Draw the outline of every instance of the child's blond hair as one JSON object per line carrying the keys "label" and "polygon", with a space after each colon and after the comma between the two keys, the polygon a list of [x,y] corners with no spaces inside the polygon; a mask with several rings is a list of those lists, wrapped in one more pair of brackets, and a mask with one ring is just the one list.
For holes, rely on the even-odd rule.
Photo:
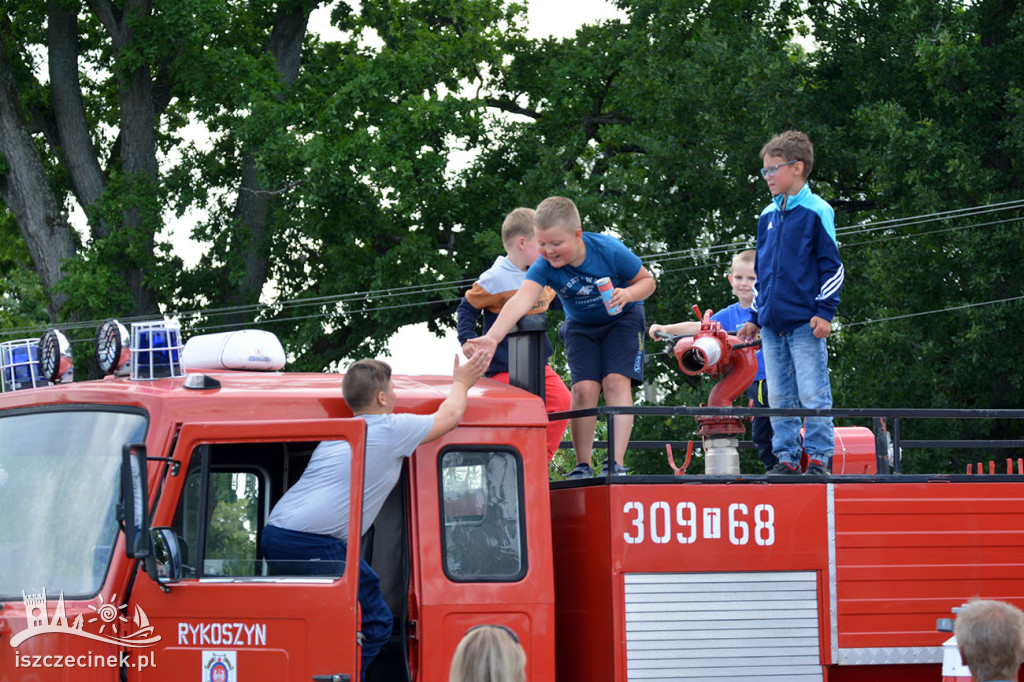
{"label": "child's blond hair", "polygon": [[503,244],[506,250],[510,250],[520,236],[530,239],[534,236],[534,222],[535,210],[530,208],[521,207],[515,209],[508,214],[504,220],[502,226],[501,235]]}
{"label": "child's blond hair", "polygon": [[752,249],[748,249],[735,254],[732,260],[730,268],[730,275],[735,269],[736,265],[740,262],[747,262],[752,265],[755,263],[756,251]]}
{"label": "child's blond hair", "polygon": [[569,198],[554,196],[546,199],[539,204],[536,210],[534,221],[537,227],[546,228],[558,225],[574,230],[582,227],[580,215],[575,203]]}
{"label": "child's blond hair", "polygon": [[788,162],[793,161],[803,161],[804,169],[803,178],[807,178],[810,174],[814,164],[814,150],[813,145],[806,134],[795,130],[788,130],[771,138],[763,147],[759,153],[762,160],[767,156],[777,156]]}
{"label": "child's blond hair", "polygon": [[457,646],[450,668],[449,682],[493,682],[497,681],[518,682],[526,682],[525,664],[526,657],[516,635],[506,628],[492,625],[484,625],[471,628]]}

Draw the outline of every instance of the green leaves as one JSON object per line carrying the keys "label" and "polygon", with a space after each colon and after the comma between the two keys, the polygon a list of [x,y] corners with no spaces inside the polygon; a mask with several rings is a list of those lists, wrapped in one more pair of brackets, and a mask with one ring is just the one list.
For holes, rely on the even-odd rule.
{"label": "green leaves", "polygon": [[[770,198],[757,172],[762,142],[791,126],[808,132],[818,151],[811,186],[835,207],[841,231],[841,251],[847,270],[831,364],[837,406],[989,406],[1022,404],[1020,303],[1004,303],[876,323],[868,321],[1016,297],[1022,287],[1019,210],[931,217],[911,225],[878,222],[1018,199],[1024,180],[1024,16],[1015,3],[893,0],[796,3],[788,0],[621,0],[624,17],[582,27],[571,39],[530,40],[524,33],[525,7],[500,0],[382,0],[332,5],[331,18],[339,38],[312,35],[306,21],[316,2],[224,2],[220,0],[167,0],[112,33],[111,18],[75,2],[82,103],[102,180],[101,199],[80,206],[93,228],[64,266],[64,281],[45,292],[34,273],[18,270],[27,253],[9,213],[0,227],[10,240],[0,252],[0,276],[6,289],[0,319],[14,326],[44,320],[42,295],[67,303],[62,315],[86,319],[156,310],[208,310],[186,322],[195,332],[259,324],[280,334],[299,368],[319,371],[355,355],[378,352],[397,327],[422,320],[439,330],[452,325],[457,298],[501,250],[498,229],[506,212],[556,194],[574,198],[588,230],[614,232],[645,260],[660,285],[646,306],[649,323],[688,320],[692,304],[719,309],[733,301],[724,277],[732,254],[753,244],[757,215]],[[70,207],[86,195],[68,170],[80,162],[54,127],[55,108],[45,77],[47,16],[39,2],[8,7],[0,31],[29,133],[47,172],[55,205]],[[672,363],[654,361],[647,374],[664,392],[663,402],[693,404],[704,400],[711,384],[687,385]],[[164,243],[164,223],[185,217],[203,254],[186,268]],[[155,147],[143,173],[124,164],[138,125],[150,125]],[[964,463],[947,454],[913,454],[908,466],[957,468]],[[639,471],[668,471],[657,455],[630,455]],[[684,439],[693,424],[650,427],[650,433]],[[153,102],[149,124],[124,107],[131,101]],[[972,432],[1007,435],[1019,427],[978,422]],[[153,97],[132,100],[130,78],[145,78]],[[907,424],[909,435],[943,433],[937,424]],[[0,187],[14,169],[0,161]]]}

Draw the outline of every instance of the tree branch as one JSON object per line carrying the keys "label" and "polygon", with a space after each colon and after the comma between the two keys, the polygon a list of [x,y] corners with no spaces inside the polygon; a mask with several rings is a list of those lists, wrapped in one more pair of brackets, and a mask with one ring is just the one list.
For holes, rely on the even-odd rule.
{"label": "tree branch", "polygon": [[[299,185],[301,181],[290,184],[279,190],[265,190],[259,177],[255,151],[248,151],[244,156],[241,179],[234,212],[240,227],[232,236],[230,248],[238,254],[244,274],[236,289],[226,297],[231,304],[251,303],[259,298],[268,275],[267,245],[269,241],[268,226],[273,197]],[[305,7],[308,3],[295,2],[290,8],[283,5],[279,8],[264,51],[273,55],[281,82],[286,86],[295,82],[299,74],[303,41],[307,28],[310,8]]]}
{"label": "tree branch", "polygon": [[[56,152],[62,156],[68,168],[76,198],[86,212],[102,198],[106,180],[93,145],[80,87],[78,56],[78,25],[77,14],[63,9],[60,0],[48,0],[48,45],[51,98],[57,131]],[[104,220],[92,222],[93,238],[100,238],[109,234],[110,229]]]}
{"label": "tree branch", "polygon": [[848,212],[856,212],[860,211],[873,210],[878,207],[877,201],[873,200],[848,200],[834,199],[829,202],[836,209],[842,209]]}
{"label": "tree branch", "polygon": [[535,120],[542,119],[542,114],[536,110],[528,109],[519,105],[511,99],[489,97],[484,99],[486,106],[515,114],[526,116]]}
{"label": "tree branch", "polygon": [[49,184],[44,165],[27,126],[20,104],[20,97],[6,55],[8,47],[0,37],[0,152],[8,167],[1,184],[3,201],[14,216],[21,235],[25,241],[48,297],[48,310],[51,320],[55,322],[67,299],[67,295],[55,293],[54,287],[64,276],[62,268],[64,261],[72,257],[75,251],[73,231]]}
{"label": "tree branch", "polygon": [[120,16],[115,14],[115,10],[110,0],[86,0],[86,4],[93,13],[100,21],[103,26],[114,42],[115,47],[120,47],[123,43],[123,36],[119,34],[121,30],[120,21]]}
{"label": "tree branch", "polygon": [[301,179],[288,183],[279,189],[274,190],[260,189],[255,189],[248,187],[242,185],[239,189],[240,192],[246,192],[251,194],[272,196],[286,193],[292,189],[302,185],[306,182],[306,179]]}

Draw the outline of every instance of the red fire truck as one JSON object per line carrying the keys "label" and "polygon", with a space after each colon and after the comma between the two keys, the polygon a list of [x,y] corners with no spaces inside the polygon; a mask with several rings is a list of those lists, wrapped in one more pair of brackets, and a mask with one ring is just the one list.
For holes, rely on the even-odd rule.
{"label": "red fire truck", "polygon": [[[396,622],[392,639],[370,667],[370,680],[446,680],[453,651],[468,628],[483,622],[513,628],[526,651],[529,680],[732,680],[756,677],[786,680],[939,680],[943,640],[934,623],[974,595],[1024,603],[1024,479],[1016,461],[1011,474],[911,476],[892,473],[881,455],[882,473],[770,479],[755,475],[620,476],[549,484],[543,402],[521,389],[483,379],[472,389],[466,415],[457,430],[417,449],[371,530],[360,540],[364,426],[343,403],[339,374],[282,373],[283,351],[274,338],[259,332],[199,337],[183,349],[172,326],[127,330],[109,322],[97,336],[100,366],[114,374],[98,381],[60,383],[62,338],[43,337],[41,356],[1,349],[5,388],[33,386],[0,394],[0,682],[39,680],[283,680],[357,680],[359,673],[357,571],[316,578],[278,575],[259,553],[259,538],[273,504],[299,476],[319,440],[347,440],[353,452],[347,567],[355,565],[359,551],[377,571]],[[433,412],[449,390],[449,378],[395,376],[398,412]],[[633,408],[637,413],[679,418],[681,434],[698,408]],[[856,416],[910,418],[943,416],[904,411],[866,412]],[[893,460],[898,466],[900,449],[923,444],[897,441]],[[1024,417],[1017,412],[951,416]],[[838,466],[857,457],[838,451]],[[36,362],[43,377],[22,371]],[[132,376],[117,369],[127,358]]]}

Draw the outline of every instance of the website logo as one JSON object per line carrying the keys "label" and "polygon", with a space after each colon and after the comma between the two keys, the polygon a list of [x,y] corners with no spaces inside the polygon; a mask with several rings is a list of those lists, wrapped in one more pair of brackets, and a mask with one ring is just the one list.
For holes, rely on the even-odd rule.
{"label": "website logo", "polygon": [[[52,620],[47,611],[46,589],[39,593],[23,593],[27,628],[11,637],[10,646],[17,647],[26,640],[41,634],[60,633],[77,636],[115,645],[138,648],[153,646],[161,640],[161,636],[152,634],[154,630],[142,608],[136,605],[132,623],[136,629],[132,632],[124,612],[127,605],[116,606],[117,594],[113,595],[109,603],[103,603],[98,607],[90,605],[95,615],[87,619],[80,612],[72,624],[68,625],[62,590]],[[86,629],[87,624],[99,631],[93,632]]]}

